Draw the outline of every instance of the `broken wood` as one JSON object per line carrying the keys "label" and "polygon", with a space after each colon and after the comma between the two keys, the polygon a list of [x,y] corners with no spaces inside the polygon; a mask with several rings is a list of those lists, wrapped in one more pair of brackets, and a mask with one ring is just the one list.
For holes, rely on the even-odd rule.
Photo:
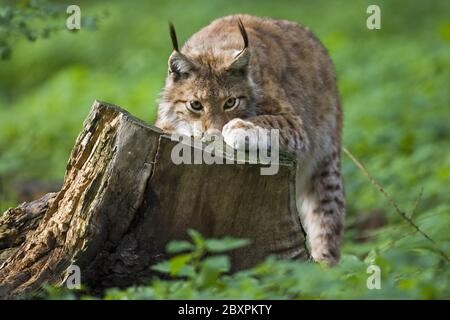
{"label": "broken wood", "polygon": [[169,241],[187,239],[186,229],[194,228],[207,237],[219,238],[225,236],[251,239],[251,245],[229,252],[234,270],[251,267],[273,253],[282,258],[308,259],[308,253],[305,244],[305,237],[295,204],[295,162],[281,163],[278,174],[265,176],[260,174],[261,164],[206,165],[174,164],[171,160],[171,152],[176,143],[155,127],[146,124],[118,107],[100,102],[95,102],[74,147],[69,160],[63,186],[59,192],[9,210],[0,217],[0,299],[14,298],[37,291],[44,282],[62,286],[68,278],[67,268],[73,264],[80,266],[82,283],[89,288],[123,287],[144,282],[152,276],[151,265],[167,258],[165,247]]}

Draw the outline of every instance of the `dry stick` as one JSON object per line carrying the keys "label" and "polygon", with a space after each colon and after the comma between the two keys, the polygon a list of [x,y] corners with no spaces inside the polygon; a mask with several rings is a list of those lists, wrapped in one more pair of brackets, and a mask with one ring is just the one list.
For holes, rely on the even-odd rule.
{"label": "dry stick", "polygon": [[[372,184],[374,186],[386,197],[389,202],[406,222],[407,222],[412,226],[422,235],[434,245],[437,246],[437,243],[423,231],[412,221],[410,217],[408,217],[404,211],[400,209],[400,208],[396,202],[384,189],[369,173],[362,163],[358,161],[354,155],[347,149],[343,146],[342,149],[350,158],[369,180]],[[450,260],[445,253],[438,248],[435,249],[448,261]],[[415,211],[418,202],[423,192],[421,191],[414,207],[413,212]]]}
{"label": "dry stick", "polygon": [[[419,202],[422,197],[423,193],[423,188],[421,188],[421,190],[417,197],[413,208],[412,209],[411,213],[409,217],[410,219],[413,216],[417,208]],[[394,240],[392,240],[388,243],[391,245],[395,244],[397,242],[402,239],[410,236],[410,235],[415,233],[416,231],[411,232],[413,233],[408,233],[402,236],[398,239]],[[442,254],[441,251],[440,253]]]}
{"label": "dry stick", "polygon": [[423,188],[421,188],[420,192],[418,196],[419,197],[417,197],[412,210],[410,215],[409,218],[412,219],[412,218],[415,213],[418,206],[418,204],[420,201],[422,197],[423,193]]}

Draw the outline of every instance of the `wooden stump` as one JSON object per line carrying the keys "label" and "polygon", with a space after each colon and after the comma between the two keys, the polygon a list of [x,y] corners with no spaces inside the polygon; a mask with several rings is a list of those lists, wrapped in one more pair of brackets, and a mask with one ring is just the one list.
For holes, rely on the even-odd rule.
{"label": "wooden stump", "polygon": [[281,163],[277,175],[265,176],[260,174],[261,164],[200,164],[175,164],[171,159],[171,152],[176,143],[155,127],[145,124],[118,107],[99,102],[95,102],[80,134],[68,162],[64,183],[60,191],[6,212],[0,218],[0,298],[16,298],[39,289],[44,282],[63,286],[67,278],[67,269],[72,263],[80,267],[82,283],[90,288],[99,289],[114,286],[127,286],[148,280],[152,273],[150,266],[166,258],[165,247],[170,240],[187,239],[186,229],[194,228],[207,237],[228,236],[251,239],[251,245],[230,252],[234,270],[250,267],[272,254],[285,258],[308,259],[305,237],[295,205],[295,163],[291,161]]}

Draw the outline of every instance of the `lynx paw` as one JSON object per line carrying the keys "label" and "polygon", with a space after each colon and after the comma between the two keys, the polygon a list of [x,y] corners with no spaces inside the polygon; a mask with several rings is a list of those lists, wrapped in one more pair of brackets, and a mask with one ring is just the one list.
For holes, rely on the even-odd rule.
{"label": "lynx paw", "polygon": [[331,252],[318,252],[314,250],[313,250],[311,254],[314,261],[321,263],[324,263],[329,266],[333,266],[337,264],[339,261],[339,252],[335,252],[333,255]]}
{"label": "lynx paw", "polygon": [[231,146],[235,149],[240,150],[247,150],[252,151],[258,149],[258,143],[262,135],[266,130],[250,122],[237,118],[232,120],[225,125],[222,130],[222,134],[226,143]]}

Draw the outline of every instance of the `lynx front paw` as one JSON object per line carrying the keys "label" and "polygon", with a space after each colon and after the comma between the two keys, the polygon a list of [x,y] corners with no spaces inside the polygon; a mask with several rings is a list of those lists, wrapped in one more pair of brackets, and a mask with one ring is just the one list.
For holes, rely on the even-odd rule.
{"label": "lynx front paw", "polygon": [[222,134],[226,143],[231,146],[235,149],[240,150],[257,150],[260,142],[261,137],[266,134],[266,130],[250,122],[238,118],[232,120],[225,125],[222,130]]}

